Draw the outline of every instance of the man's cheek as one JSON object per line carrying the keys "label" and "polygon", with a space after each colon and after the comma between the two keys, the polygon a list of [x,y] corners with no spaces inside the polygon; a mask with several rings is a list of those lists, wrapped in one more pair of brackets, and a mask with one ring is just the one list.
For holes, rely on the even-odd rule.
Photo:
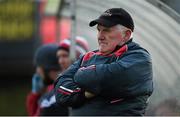
{"label": "man's cheek", "polygon": [[121,33],[117,33],[114,37],[114,39],[118,39],[120,41],[124,40],[123,39],[122,34]]}

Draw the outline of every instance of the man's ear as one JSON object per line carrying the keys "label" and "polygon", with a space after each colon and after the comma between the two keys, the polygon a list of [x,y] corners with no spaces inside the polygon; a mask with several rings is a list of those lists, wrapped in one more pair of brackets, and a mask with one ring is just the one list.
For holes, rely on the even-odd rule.
{"label": "man's ear", "polygon": [[126,41],[130,39],[132,32],[130,30],[126,30],[125,33],[124,41],[125,39]]}

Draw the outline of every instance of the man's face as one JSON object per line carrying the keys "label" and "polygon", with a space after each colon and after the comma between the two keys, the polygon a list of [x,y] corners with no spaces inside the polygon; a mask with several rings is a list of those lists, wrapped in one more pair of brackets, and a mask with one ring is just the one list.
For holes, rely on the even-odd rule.
{"label": "man's face", "polygon": [[124,39],[121,32],[118,28],[119,27],[115,26],[108,28],[101,25],[98,25],[97,27],[98,33],[98,37],[99,51],[104,54],[108,54],[112,52],[116,47],[119,44],[123,43]]}
{"label": "man's face", "polygon": [[65,70],[70,66],[71,62],[70,58],[69,57],[69,53],[66,51],[62,49],[60,50],[58,50],[57,55],[58,59],[58,63],[59,63],[63,71],[64,70]]}

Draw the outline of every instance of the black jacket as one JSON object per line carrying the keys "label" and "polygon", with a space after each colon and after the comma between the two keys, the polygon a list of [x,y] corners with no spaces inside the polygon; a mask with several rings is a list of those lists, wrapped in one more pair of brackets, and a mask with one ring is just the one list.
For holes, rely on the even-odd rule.
{"label": "black jacket", "polygon": [[[56,98],[57,102],[67,106],[73,107],[72,110],[71,115],[144,115],[147,104],[148,97],[153,93],[152,68],[152,64],[150,56],[148,52],[137,44],[131,41],[121,47],[116,49],[116,51],[111,54],[104,56],[100,52],[96,51],[90,52],[85,55],[77,61],[71,66],[68,69],[63,75],[59,76],[56,85]],[[84,95],[84,91],[88,91],[96,95],[96,96],[90,99],[86,99]]]}

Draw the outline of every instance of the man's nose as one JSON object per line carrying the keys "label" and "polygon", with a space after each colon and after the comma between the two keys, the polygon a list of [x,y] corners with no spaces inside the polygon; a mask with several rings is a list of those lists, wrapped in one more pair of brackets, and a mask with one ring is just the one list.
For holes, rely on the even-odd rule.
{"label": "man's nose", "polygon": [[100,30],[98,33],[98,38],[99,40],[103,40],[104,39],[104,35]]}

